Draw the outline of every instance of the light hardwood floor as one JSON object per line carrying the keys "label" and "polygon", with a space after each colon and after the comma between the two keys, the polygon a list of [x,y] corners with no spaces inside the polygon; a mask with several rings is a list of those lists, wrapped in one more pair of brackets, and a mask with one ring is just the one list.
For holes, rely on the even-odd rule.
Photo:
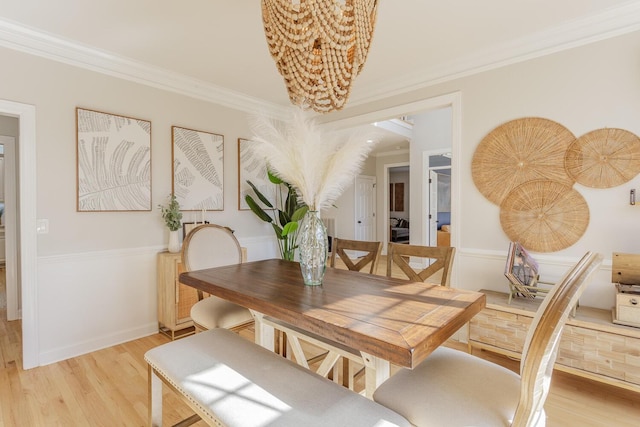
{"label": "light hardwood floor", "polygon": [[[21,348],[21,329],[19,321],[7,322],[3,270],[0,275],[0,426],[142,426],[147,424],[147,367],[142,355],[149,349],[167,342],[167,337],[157,334],[50,365],[24,371],[22,367]],[[545,406],[549,417],[547,427],[582,426],[640,426],[640,394],[639,394],[557,372],[553,376],[551,391]],[[164,395],[164,421],[169,425],[191,415],[190,409],[166,389]],[[517,362],[486,352],[476,354],[517,370]],[[245,330],[241,334],[250,339],[252,330]],[[383,273],[386,266],[382,261],[378,272]],[[197,426],[205,425],[200,421]]]}

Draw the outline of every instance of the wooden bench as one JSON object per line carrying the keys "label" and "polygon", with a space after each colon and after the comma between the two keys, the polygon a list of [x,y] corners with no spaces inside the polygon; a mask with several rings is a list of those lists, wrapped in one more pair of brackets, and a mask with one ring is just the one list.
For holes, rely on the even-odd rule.
{"label": "wooden bench", "polygon": [[150,426],[162,426],[162,383],[166,384],[179,395],[197,414],[187,422],[195,422],[200,418],[210,425],[235,427],[270,426],[411,426],[407,420],[393,411],[316,374],[225,329],[213,329],[153,348],[144,355],[149,367],[149,410]]}

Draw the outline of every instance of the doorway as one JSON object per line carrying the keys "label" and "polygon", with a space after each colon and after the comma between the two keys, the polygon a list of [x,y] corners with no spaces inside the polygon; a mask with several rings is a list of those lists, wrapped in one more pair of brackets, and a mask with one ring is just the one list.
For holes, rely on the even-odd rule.
{"label": "doorway", "polygon": [[[0,158],[0,196],[0,262],[4,268],[7,311],[7,321],[13,321],[20,318],[19,307],[20,290],[17,273],[17,246],[18,238],[17,233],[16,208],[17,204],[16,195],[16,140],[15,136],[0,135],[0,147],[1,151]],[[16,132],[11,132],[17,134],[18,122],[14,119]],[[4,125],[1,130],[5,133]]]}
{"label": "doorway", "polygon": [[450,240],[451,218],[451,186],[452,182],[451,173],[451,154],[447,149],[424,153],[424,159],[425,163],[422,169],[426,172],[425,181],[429,184],[424,186],[424,199],[428,201],[428,221],[424,229],[426,234],[424,240],[428,242],[430,246],[451,246]]}
{"label": "doorway", "polygon": [[[451,180],[451,221],[455,224],[456,213],[459,206],[460,182],[459,176],[460,166],[461,134],[461,96],[459,92],[448,94],[397,106],[327,123],[338,129],[347,129],[396,117],[416,115],[442,109],[450,109],[450,124]],[[416,224],[415,233],[412,226],[411,235],[416,237],[415,244],[429,244],[425,237],[428,233],[424,230],[428,221],[429,207],[428,198],[423,197],[424,191],[425,174],[422,149],[414,148],[413,140],[410,145],[411,184],[417,183],[416,188],[411,188],[412,196],[417,198],[412,201],[412,224]],[[382,212],[385,212],[384,218],[377,220],[378,235],[388,238],[389,228],[386,207]],[[388,182],[385,182],[380,190],[379,197],[384,194],[384,199],[378,202],[381,210],[380,204],[388,204]],[[459,246],[460,232],[458,227],[451,232],[451,246]],[[457,275],[458,263],[454,263],[453,281]],[[381,179],[388,180],[386,170]]]}
{"label": "doorway", "polygon": [[17,190],[16,219],[15,233],[20,244],[16,251],[17,269],[17,276],[19,281],[22,322],[22,350],[23,370],[39,366],[39,356],[37,310],[37,269],[36,204],[36,129],[35,106],[0,99],[0,116],[14,117],[18,119],[18,134],[16,152],[16,186]]}
{"label": "doorway", "polygon": [[385,170],[385,179],[386,177],[388,195],[385,212],[387,212],[385,220],[389,223],[384,227],[389,230],[386,240],[397,243],[410,243],[410,224],[411,220],[410,215],[410,167],[408,162],[406,163],[398,163],[386,165]]}

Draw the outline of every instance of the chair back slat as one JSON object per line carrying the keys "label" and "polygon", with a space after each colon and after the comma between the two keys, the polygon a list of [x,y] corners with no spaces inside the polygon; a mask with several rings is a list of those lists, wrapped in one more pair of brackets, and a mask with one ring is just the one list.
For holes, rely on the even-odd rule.
{"label": "chair back slat", "polygon": [[[388,245],[387,256],[387,276],[392,278],[393,265],[397,266],[410,280],[418,282],[424,282],[436,274],[441,271],[441,275],[439,283],[444,286],[450,286],[450,274],[455,254],[455,247],[438,247],[411,245],[394,243],[390,242]],[[429,266],[419,271],[414,270],[409,263],[411,257],[416,257],[433,260]]]}
{"label": "chair back slat", "polygon": [[[372,274],[376,273],[379,260],[382,249],[382,242],[368,241],[363,241],[334,238],[332,242],[332,252],[330,260],[330,266],[335,268],[336,259],[336,255],[341,259],[349,270],[356,271],[360,271],[370,264],[369,273]],[[364,256],[357,259],[352,259],[346,251],[355,251],[359,253],[366,252]]]}
{"label": "chair back slat", "polygon": [[602,255],[595,253],[587,252],[582,258],[546,296],[531,325],[526,339],[521,362],[521,388],[520,399],[512,425],[517,426],[527,426],[534,425],[541,413],[544,402],[549,391],[550,381],[559,346],[562,331],[571,312],[578,302],[579,298],[602,262]]}

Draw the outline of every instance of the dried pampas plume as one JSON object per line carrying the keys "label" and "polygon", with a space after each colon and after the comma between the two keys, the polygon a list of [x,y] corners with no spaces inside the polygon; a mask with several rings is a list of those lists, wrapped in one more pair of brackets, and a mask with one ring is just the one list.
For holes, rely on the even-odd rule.
{"label": "dried pampas plume", "polygon": [[374,145],[377,133],[369,131],[339,131],[329,130],[319,125],[302,110],[296,107],[291,109],[290,119],[283,122],[261,115],[255,116],[252,122],[253,139],[257,155],[266,159],[268,166],[273,173],[296,188],[300,198],[312,210],[319,210],[329,207],[353,181]]}

